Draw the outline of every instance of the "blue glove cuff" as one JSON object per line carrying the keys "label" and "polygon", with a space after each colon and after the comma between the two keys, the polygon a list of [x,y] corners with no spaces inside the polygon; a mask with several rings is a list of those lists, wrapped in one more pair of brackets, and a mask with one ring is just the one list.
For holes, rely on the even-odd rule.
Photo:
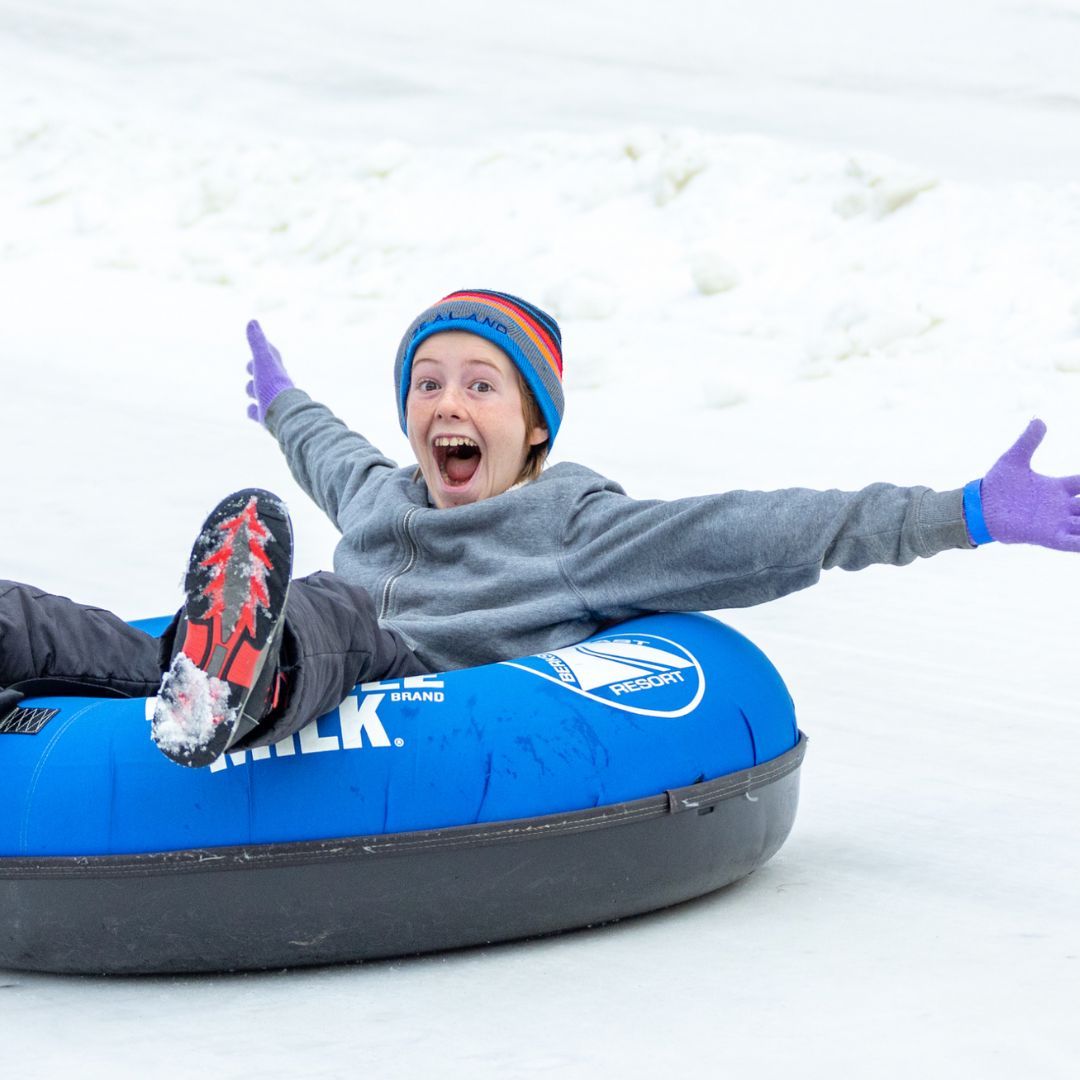
{"label": "blue glove cuff", "polygon": [[963,488],[963,510],[967,529],[970,537],[976,545],[982,545],[994,541],[987,527],[983,514],[981,495],[981,478],[970,482]]}

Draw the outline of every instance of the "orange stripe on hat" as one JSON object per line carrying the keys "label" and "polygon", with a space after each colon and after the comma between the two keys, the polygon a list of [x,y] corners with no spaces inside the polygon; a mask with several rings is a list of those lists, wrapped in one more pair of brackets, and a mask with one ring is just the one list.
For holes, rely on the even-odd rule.
{"label": "orange stripe on hat", "polygon": [[449,294],[443,298],[443,302],[458,299],[474,300],[494,307],[513,318],[539,349],[557,376],[561,381],[563,373],[561,351],[550,336],[524,309],[493,294],[480,292],[461,291]]}

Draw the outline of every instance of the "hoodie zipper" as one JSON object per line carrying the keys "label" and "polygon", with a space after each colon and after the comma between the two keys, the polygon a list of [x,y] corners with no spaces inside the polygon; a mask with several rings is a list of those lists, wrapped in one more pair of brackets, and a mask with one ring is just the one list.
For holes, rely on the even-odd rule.
{"label": "hoodie zipper", "polygon": [[405,514],[402,522],[403,530],[408,547],[408,556],[403,568],[389,576],[383,588],[381,605],[378,619],[384,619],[387,615],[389,610],[393,585],[398,579],[411,570],[417,561],[418,553],[418,548],[411,530],[411,519],[422,508],[418,507],[411,507]]}

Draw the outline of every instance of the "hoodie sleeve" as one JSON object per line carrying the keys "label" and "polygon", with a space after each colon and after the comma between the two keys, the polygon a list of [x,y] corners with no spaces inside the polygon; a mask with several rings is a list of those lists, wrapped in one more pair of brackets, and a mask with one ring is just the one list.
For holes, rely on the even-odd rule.
{"label": "hoodie sleeve", "polygon": [[612,486],[598,486],[578,500],[566,519],[561,554],[564,574],[588,610],[616,620],[647,611],[716,609],[756,605],[816,583],[823,568],[858,570],[872,564],[902,565],[947,549],[971,547],[963,521],[961,490],[940,493],[924,487],[905,488],[879,483],[855,492],[790,489],[771,492],[742,491],[670,501],[637,501]]}
{"label": "hoodie sleeve", "polygon": [[397,469],[396,463],[385,456],[362,436],[352,431],[326,407],[314,401],[303,391],[290,389],[277,396],[267,413],[266,426],[278,441],[294,478],[340,531],[343,527],[341,519],[350,502],[363,490],[370,496],[372,485],[379,485]]}

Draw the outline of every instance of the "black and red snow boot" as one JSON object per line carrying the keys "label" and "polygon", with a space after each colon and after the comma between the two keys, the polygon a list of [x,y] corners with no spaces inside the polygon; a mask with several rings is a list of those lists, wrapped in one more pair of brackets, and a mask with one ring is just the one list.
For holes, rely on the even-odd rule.
{"label": "black and red snow boot", "polygon": [[225,497],[209,515],[193,546],[185,580],[186,606],[179,624],[172,664],[163,677],[152,722],[152,738],[160,750],[174,762],[192,767],[209,765],[259,724],[275,704],[282,623],[290,580],[293,548],[291,525],[285,506],[277,496],[259,489],[246,489]]}

